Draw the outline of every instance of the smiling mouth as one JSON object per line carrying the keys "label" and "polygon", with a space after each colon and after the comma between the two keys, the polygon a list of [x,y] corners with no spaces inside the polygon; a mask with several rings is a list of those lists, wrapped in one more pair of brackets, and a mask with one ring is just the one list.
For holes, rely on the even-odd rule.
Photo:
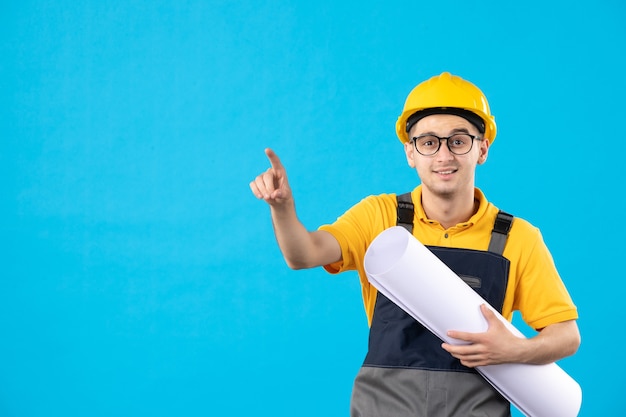
{"label": "smiling mouth", "polygon": [[435,173],[442,175],[446,175],[455,173],[458,170],[452,169],[443,171],[435,171]]}

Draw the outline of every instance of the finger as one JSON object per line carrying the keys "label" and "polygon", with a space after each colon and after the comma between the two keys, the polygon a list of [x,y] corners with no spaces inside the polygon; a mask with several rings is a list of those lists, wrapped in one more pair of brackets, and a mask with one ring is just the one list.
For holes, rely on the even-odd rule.
{"label": "finger", "polygon": [[269,196],[273,194],[277,188],[279,179],[277,177],[274,168],[270,168],[261,176],[263,185],[266,192]]}
{"label": "finger", "polygon": [[482,346],[478,345],[453,345],[446,343],[442,343],[442,348],[447,351],[453,356],[462,359],[468,360],[482,358],[484,357],[484,350]]}
{"label": "finger", "polygon": [[463,332],[459,331],[451,330],[447,332],[448,336],[458,340],[470,342],[473,342],[476,338],[474,334],[474,333]]}
{"label": "finger", "polygon": [[493,324],[497,324],[501,322],[500,321],[492,309],[487,306],[486,304],[482,304],[480,308],[483,315],[487,321],[490,328]]}
{"label": "finger", "polygon": [[475,345],[468,344],[458,345],[448,343],[444,342],[441,346],[446,350],[451,353],[462,355],[464,355],[472,353],[475,349]]}
{"label": "finger", "polygon": [[251,181],[249,185],[251,190],[253,194],[257,199],[261,199],[263,198],[263,194],[262,194],[257,186],[255,181]]}
{"label": "finger", "polygon": [[271,165],[275,170],[279,170],[283,171],[285,169],[284,168],[281,161],[274,151],[269,148],[265,148],[265,153],[269,160]]}
{"label": "finger", "polygon": [[255,180],[250,183],[250,187],[253,192],[258,198],[267,199],[269,198],[271,193],[274,190],[272,185],[268,191],[267,183],[264,178],[268,172],[261,174],[255,178]]}
{"label": "finger", "polygon": [[456,353],[456,349],[455,345],[453,345],[446,343],[442,343],[441,347],[448,352],[453,355]]}
{"label": "finger", "polygon": [[469,368],[474,368],[479,366],[483,366],[489,364],[485,361],[477,359],[475,360],[471,360],[456,358],[459,359],[462,365]]}
{"label": "finger", "polygon": [[482,313],[486,318],[489,317],[495,317],[495,316],[492,310],[484,303],[480,305],[480,308]]}

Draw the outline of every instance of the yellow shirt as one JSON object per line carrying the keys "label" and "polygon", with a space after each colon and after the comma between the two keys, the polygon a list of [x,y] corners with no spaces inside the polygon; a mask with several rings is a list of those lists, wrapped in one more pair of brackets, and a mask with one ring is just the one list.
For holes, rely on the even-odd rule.
{"label": "yellow shirt", "polygon": [[[513,222],[503,255],[511,262],[502,315],[510,321],[514,310],[519,310],[526,324],[538,330],[552,324],[578,318],[577,311],[556,269],[551,255],[546,246],[538,229],[526,221],[516,217]],[[366,197],[337,219],[333,224],[324,225],[319,228],[332,234],[340,244],[342,252],[342,260],[324,267],[329,273],[337,273],[349,270],[357,270],[360,278],[365,309],[370,325],[373,315],[377,291],[368,281],[363,264],[365,254],[370,244],[379,233],[388,228],[396,225],[397,211],[396,197],[393,193]],[[487,251],[498,208],[489,203],[479,188],[475,188],[475,198],[479,203],[479,209],[467,222],[445,229],[437,222],[426,217],[421,202],[421,185],[411,192],[415,210],[413,235],[424,245],[482,250]]]}

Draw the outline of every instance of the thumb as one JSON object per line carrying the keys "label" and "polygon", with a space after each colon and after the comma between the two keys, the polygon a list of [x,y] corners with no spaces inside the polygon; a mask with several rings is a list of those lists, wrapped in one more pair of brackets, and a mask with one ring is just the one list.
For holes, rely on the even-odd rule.
{"label": "thumb", "polygon": [[490,326],[491,326],[491,324],[495,322],[499,322],[499,320],[496,315],[493,311],[487,304],[483,303],[480,307],[482,313],[485,318]]}

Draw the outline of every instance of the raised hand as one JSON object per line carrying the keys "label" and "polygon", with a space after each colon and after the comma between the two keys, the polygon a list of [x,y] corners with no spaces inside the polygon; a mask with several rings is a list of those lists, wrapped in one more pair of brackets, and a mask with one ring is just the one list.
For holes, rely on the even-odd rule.
{"label": "raised hand", "polygon": [[279,158],[271,149],[267,148],[265,153],[269,160],[271,165],[265,172],[257,176],[250,184],[251,191],[257,198],[265,201],[269,204],[273,206],[281,205],[292,200],[292,193],[287,178],[286,171]]}

